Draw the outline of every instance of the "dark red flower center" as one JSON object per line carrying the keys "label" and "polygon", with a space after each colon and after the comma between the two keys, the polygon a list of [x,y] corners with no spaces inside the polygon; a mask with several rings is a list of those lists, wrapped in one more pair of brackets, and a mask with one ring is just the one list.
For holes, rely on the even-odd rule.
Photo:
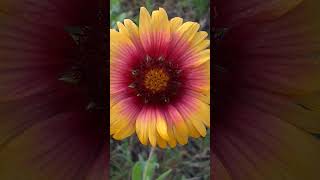
{"label": "dark red flower center", "polygon": [[86,106],[87,110],[105,110],[107,107],[107,91],[106,86],[108,70],[107,68],[106,51],[107,49],[105,41],[106,41],[106,34],[103,28],[91,27],[85,27],[77,28],[76,26],[71,34],[77,46],[73,50],[73,54],[72,56],[74,60],[62,75],[59,79],[68,83],[78,86],[87,102]]}
{"label": "dark red flower center", "polygon": [[165,104],[175,99],[177,94],[181,88],[182,81],[181,74],[182,71],[177,64],[175,64],[171,61],[166,60],[162,57],[154,58],[147,56],[134,68],[133,68],[131,72],[132,82],[128,87],[133,89],[135,94],[146,104]]}

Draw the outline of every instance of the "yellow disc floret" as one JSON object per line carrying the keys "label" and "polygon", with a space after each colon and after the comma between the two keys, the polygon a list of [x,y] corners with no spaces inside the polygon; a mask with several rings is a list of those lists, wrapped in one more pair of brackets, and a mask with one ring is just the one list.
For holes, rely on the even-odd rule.
{"label": "yellow disc floret", "polygon": [[149,90],[153,93],[156,93],[165,90],[168,84],[169,79],[170,79],[168,75],[163,69],[159,68],[154,68],[156,69],[152,69],[147,72],[144,77],[144,84],[145,88]]}

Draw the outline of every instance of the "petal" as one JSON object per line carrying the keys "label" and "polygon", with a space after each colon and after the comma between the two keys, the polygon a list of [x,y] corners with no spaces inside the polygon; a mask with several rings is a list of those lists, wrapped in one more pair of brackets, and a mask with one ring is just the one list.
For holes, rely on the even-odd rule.
{"label": "petal", "polygon": [[156,140],[160,148],[164,148],[163,149],[167,147],[167,143],[166,142],[158,133],[157,135],[157,140]]}
{"label": "petal", "polygon": [[139,51],[141,51],[141,54],[145,54],[145,52],[142,44],[140,40],[139,29],[135,23],[131,20],[129,19],[125,19],[124,22],[125,26],[127,29],[128,30],[131,41],[133,42],[135,46],[138,50]]}
{"label": "petal", "polygon": [[120,63],[119,57],[125,57],[127,58],[132,56],[130,55],[136,53],[136,48],[132,42],[129,38],[129,37],[124,34],[124,32],[117,32],[116,30],[110,29],[110,58],[111,62],[110,63],[112,64],[116,62]]}
{"label": "petal", "polygon": [[164,113],[166,118],[167,126],[167,131],[169,139],[168,138],[168,143],[171,148],[174,148],[176,146],[177,142],[173,129],[174,124],[171,118],[167,116],[169,115],[166,113]]}
{"label": "petal", "polygon": [[[254,104],[258,107],[308,132],[315,133],[319,133],[319,113],[301,99],[308,96],[318,99],[315,94],[320,90],[320,85],[319,80],[320,74],[319,57],[314,55],[319,52],[319,35],[316,34],[320,29],[319,23],[315,19],[319,14],[316,8],[320,3],[313,0],[308,0],[301,3],[285,15],[280,17],[276,21],[272,21],[235,28],[226,34],[223,45],[218,52],[216,62],[224,67],[233,78],[227,80],[233,84],[221,91],[232,91],[243,101],[250,101],[250,104]],[[241,43],[241,47],[239,51],[235,50]]]}
{"label": "petal", "polygon": [[175,105],[185,120],[185,121],[189,121],[190,125],[192,122],[193,127],[197,130],[200,135],[204,137],[206,136],[206,131],[205,124],[208,128],[210,125],[210,106],[199,100],[193,97],[188,95],[189,96],[186,95],[183,100]]}
{"label": "petal", "polygon": [[166,113],[167,121],[173,122],[172,123],[172,127],[173,134],[177,140],[179,144],[183,145],[187,143],[188,141],[188,135],[189,133],[188,128],[179,112],[178,112],[176,108],[171,105],[170,104],[167,108]]}
{"label": "petal", "polygon": [[[320,132],[320,122],[319,120],[320,116],[320,112],[315,109],[307,102],[303,98],[303,96],[296,99],[269,94],[261,91],[257,91],[247,90],[247,92],[242,94],[242,98],[250,97],[250,101],[247,102],[251,104],[254,103],[256,107],[261,109],[269,113],[302,129],[312,133],[316,134]],[[306,99],[312,98],[312,101],[318,103],[319,97],[316,96],[316,94],[312,94]]]}
{"label": "petal", "polygon": [[318,153],[320,149],[320,143],[315,137],[300,130],[288,123],[276,117],[252,107],[242,104],[235,104],[234,109],[235,113],[229,114],[225,117],[228,123],[217,127],[213,138],[217,141],[214,145],[215,153],[219,154],[219,158],[223,159],[225,167],[229,170],[231,177],[237,179],[246,179],[250,180],[259,179],[276,179],[280,177],[286,179],[301,179],[305,178],[312,179],[317,179],[318,175],[316,165],[319,159]]}
{"label": "petal", "polygon": [[157,11],[153,11],[151,17],[145,8],[141,8],[140,15],[140,20],[139,29],[140,39],[147,54],[152,57],[156,57],[165,56],[168,46],[168,44],[170,40],[170,25],[167,14],[165,10],[161,8]]}
{"label": "petal", "polygon": [[[97,136],[99,133],[92,129],[92,125],[83,119],[88,118],[86,114],[68,113],[62,113],[41,121],[40,122],[25,130],[22,134],[15,136],[13,141],[9,141],[6,145],[2,147],[0,155],[1,164],[0,168],[1,172],[1,177],[7,179],[24,179],[28,178],[33,179],[62,179],[74,178],[81,179],[85,177],[88,172],[88,169],[82,169],[80,164],[92,164],[94,159],[89,158],[95,156],[97,151],[100,149],[101,141]],[[17,173],[11,169],[14,167],[18,167],[21,173]]]}
{"label": "petal", "polygon": [[161,138],[165,140],[169,140],[169,138],[167,130],[168,129],[167,127],[167,123],[165,117],[161,111],[159,110],[155,110],[156,120],[157,122],[156,123],[157,131]]}
{"label": "petal", "polygon": [[199,33],[198,31],[192,40],[192,46],[195,46],[202,42],[208,37],[208,33],[204,31],[200,31]]}
{"label": "petal", "polygon": [[153,38],[152,31],[151,17],[149,13],[146,8],[142,7],[140,9],[139,25],[139,29],[140,39],[143,46],[147,53],[148,52],[149,52],[153,44],[152,39]]}
{"label": "petal", "polygon": [[179,17],[174,17],[176,18],[172,18],[170,21],[170,29],[171,35],[174,35],[176,32],[180,27],[183,23],[183,19]]}
{"label": "petal", "polygon": [[172,34],[172,37],[169,46],[168,57],[166,58],[176,60],[178,61],[181,56],[186,53],[191,46],[191,42],[193,38],[199,29],[200,27],[201,26],[197,23],[191,22],[187,22],[183,24],[182,24],[174,34]]}
{"label": "petal", "polygon": [[198,66],[209,61],[210,59],[210,49],[206,49],[206,50],[201,51],[198,53],[196,53],[184,60],[186,61],[182,63],[188,65],[186,66],[191,66],[193,67]]}
{"label": "petal", "polygon": [[225,1],[218,1],[214,3],[214,5],[218,11],[217,14],[217,18],[215,18],[216,23],[218,27],[224,27],[222,28],[236,26],[240,24],[250,23],[255,22],[260,22],[269,20],[273,20],[287,13],[301,3],[304,0],[272,0],[263,2],[255,0],[249,0],[245,2],[240,2],[236,0],[229,0]]}
{"label": "petal", "polygon": [[137,40],[139,40],[140,42],[139,35],[139,29],[135,23],[131,20],[129,19],[125,19],[124,21],[125,27],[126,27],[130,37],[132,41]]}
{"label": "petal", "polygon": [[209,91],[210,89],[210,63],[209,61],[197,67],[186,69],[187,72],[185,72],[184,88],[194,91],[202,93],[205,93]]}
{"label": "petal", "polygon": [[187,42],[190,42],[194,37],[198,31],[200,27],[201,26],[197,23],[193,22],[187,22],[181,25],[177,31],[177,35],[175,35],[179,38],[181,38],[181,42],[183,40]]}
{"label": "petal", "polygon": [[134,103],[135,99],[132,97],[121,101],[113,106],[110,110],[110,135],[114,138],[118,140],[121,140],[130,136],[135,132],[135,121],[140,111],[140,107]]}
{"label": "petal", "polygon": [[148,118],[148,135],[150,144],[154,147],[157,145],[157,131],[156,127],[157,123],[157,117],[155,113],[155,110],[150,110],[151,116],[149,120]]}
{"label": "petal", "polygon": [[108,150],[109,152],[109,146],[108,148],[106,144],[96,159],[94,163],[94,164],[90,170],[89,174],[87,176],[87,180],[100,180],[107,179],[109,176],[109,169],[104,167],[108,167],[109,163],[109,155]]}
{"label": "petal", "polygon": [[129,39],[131,37],[128,30],[121,22],[117,22],[117,24],[119,31],[122,35],[127,36]]}
{"label": "petal", "polygon": [[213,178],[213,180],[232,180],[229,174],[227,169],[224,167],[222,162],[218,159],[216,155],[212,153],[211,156],[211,160],[212,164],[214,164],[215,165],[211,165],[211,175]]}
{"label": "petal", "polygon": [[[153,113],[153,112],[152,108],[147,107],[143,107],[138,116],[136,120],[136,132],[139,139],[142,144],[147,145],[149,142],[149,135],[150,119],[154,118]],[[152,120],[152,125],[154,121],[155,120]],[[155,137],[150,137],[153,138]]]}

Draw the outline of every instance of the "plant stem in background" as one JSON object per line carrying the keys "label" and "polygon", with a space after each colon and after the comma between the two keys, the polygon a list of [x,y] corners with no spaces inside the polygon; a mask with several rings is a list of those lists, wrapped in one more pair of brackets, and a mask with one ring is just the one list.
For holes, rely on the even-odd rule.
{"label": "plant stem in background", "polygon": [[149,156],[144,169],[143,176],[143,180],[147,180],[146,177],[147,179],[147,174],[149,167],[149,165],[155,150],[155,147],[152,147],[149,153]]}

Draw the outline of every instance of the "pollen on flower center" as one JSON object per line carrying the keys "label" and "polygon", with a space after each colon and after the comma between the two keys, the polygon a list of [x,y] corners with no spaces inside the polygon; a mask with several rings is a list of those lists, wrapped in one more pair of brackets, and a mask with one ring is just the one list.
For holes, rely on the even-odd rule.
{"label": "pollen on flower center", "polygon": [[136,66],[131,72],[132,79],[132,83],[128,87],[133,89],[136,96],[140,97],[140,98],[144,103],[159,104],[165,104],[173,100],[180,91],[180,89],[182,82],[181,75],[181,71],[178,66],[169,60],[164,59],[163,57],[159,57],[155,58],[154,57],[146,56],[144,60],[143,60],[138,64]]}
{"label": "pollen on flower center", "polygon": [[163,69],[159,68],[149,70],[145,75],[144,80],[144,86],[154,94],[161,91],[165,90],[168,84],[169,79],[170,79],[168,75]]}

